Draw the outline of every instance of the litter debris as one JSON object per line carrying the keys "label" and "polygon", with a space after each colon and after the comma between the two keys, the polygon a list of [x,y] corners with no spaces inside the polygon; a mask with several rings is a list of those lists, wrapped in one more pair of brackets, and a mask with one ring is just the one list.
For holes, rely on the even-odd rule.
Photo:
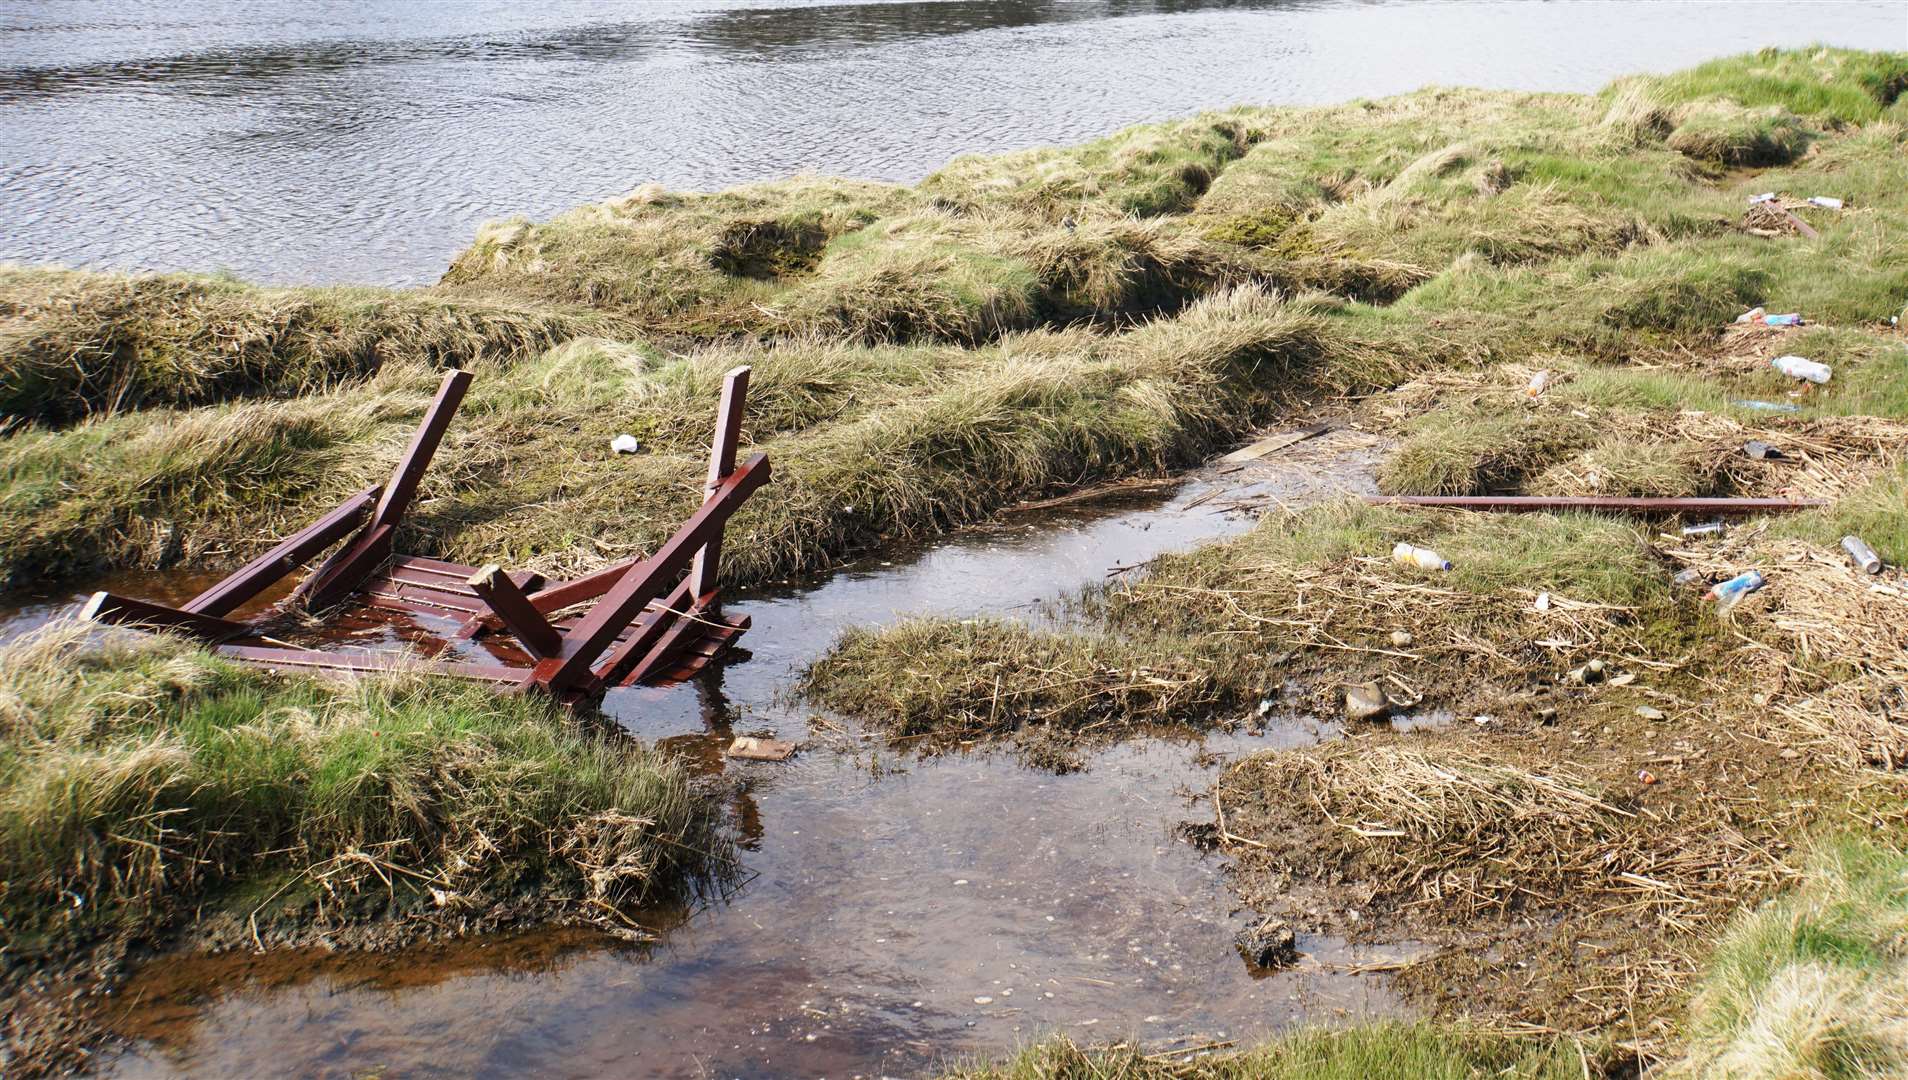
{"label": "litter debris", "polygon": [[1606,667],[1605,663],[1599,659],[1592,659],[1583,666],[1573,670],[1569,673],[1568,677],[1571,682],[1582,684],[1593,684],[1603,681]]}
{"label": "litter debris", "polygon": [[1647,769],[1639,771],[1638,776],[1639,781],[1646,785],[1652,785],[1658,782],[1656,776]]}
{"label": "litter debris", "polygon": [[1533,374],[1527,385],[1525,390],[1527,397],[1535,398],[1542,394],[1549,384],[1550,378],[1550,373],[1546,368]]}
{"label": "litter debris", "polygon": [[1239,932],[1235,937],[1235,946],[1249,965],[1258,968],[1278,968],[1293,964],[1298,958],[1295,933],[1286,923],[1275,919],[1269,919],[1259,925]]}
{"label": "litter debris", "polygon": [[1742,596],[1761,588],[1766,581],[1758,571],[1751,570],[1714,586],[1704,594],[1704,599],[1717,601],[1720,609],[1726,610],[1740,600]]}
{"label": "litter debris", "polygon": [[1761,320],[1764,325],[1772,327],[1782,327],[1801,326],[1804,321],[1799,313],[1763,315]]}
{"label": "litter debris", "polygon": [[1411,565],[1428,570],[1451,570],[1452,563],[1433,550],[1412,545],[1406,542],[1400,542],[1393,548],[1392,557],[1394,562],[1403,565]]}
{"label": "litter debris", "polygon": [[1659,721],[1665,719],[1666,715],[1660,710],[1648,705],[1636,707],[1635,712],[1637,716],[1646,720]]}
{"label": "litter debris", "polygon": [[1743,445],[1744,452],[1753,459],[1761,460],[1780,459],[1784,457],[1783,453],[1778,449],[1765,442],[1757,440],[1750,440]]}
{"label": "litter debris", "polygon": [[783,761],[793,755],[797,748],[795,743],[775,739],[743,736],[738,736],[726,750],[727,757],[749,760],[768,761]]}
{"label": "litter debris", "polygon": [[1804,380],[1819,384],[1825,384],[1830,381],[1832,372],[1829,366],[1794,355],[1785,355],[1773,359],[1770,364],[1777,370],[1793,378]]}
{"label": "litter debris", "polygon": [[1704,578],[1701,572],[1693,568],[1689,568],[1678,572],[1672,579],[1672,583],[1677,586],[1684,587],[1704,582]]}
{"label": "litter debris", "polygon": [[1738,316],[1734,321],[1737,324],[1747,324],[1755,321],[1761,318],[1765,313],[1765,308],[1758,306]]}
{"label": "litter debris", "polygon": [[1796,413],[1800,411],[1800,406],[1790,403],[1776,403],[1758,400],[1733,400],[1730,405],[1754,411],[1784,413]]}
{"label": "litter debris", "polygon": [[1550,595],[1546,590],[1538,593],[1534,601],[1534,607],[1537,612],[1548,612],[1552,607]]}
{"label": "litter debris", "polygon": [[1401,630],[1397,630],[1390,633],[1390,640],[1394,647],[1402,648],[1411,645],[1414,639],[1412,635],[1408,632]]}
{"label": "litter debris", "polygon": [[1748,198],[1749,205],[1755,205],[1772,202],[1776,200],[1778,196],[1776,192],[1772,191],[1756,195],[1753,195]]}
{"label": "litter debris", "polygon": [[1713,521],[1684,527],[1680,530],[1683,537],[1690,537],[1721,535],[1725,530],[1725,525],[1720,521]]}
{"label": "litter debris", "polygon": [[1267,436],[1219,459],[1224,463],[1235,463],[1256,460],[1276,451],[1330,431],[1331,424],[1319,424],[1294,431]]}
{"label": "litter debris", "polygon": [[1842,209],[1844,204],[1842,200],[1838,198],[1821,196],[1812,196],[1807,200],[1809,204],[1817,207],[1836,210]]}
{"label": "litter debris", "polygon": [[640,445],[637,439],[632,435],[626,433],[616,436],[611,443],[611,448],[614,453],[623,454],[633,454],[639,451]]}
{"label": "litter debris", "polygon": [[1608,684],[1613,687],[1620,687],[1629,685],[1634,682],[1636,677],[1633,672],[1626,672],[1608,679]]}
{"label": "litter debris", "polygon": [[1361,721],[1378,718],[1390,710],[1391,704],[1384,691],[1375,681],[1356,684],[1348,684],[1345,689],[1345,710],[1348,720]]}
{"label": "litter debris", "polygon": [[1883,567],[1882,561],[1869,545],[1856,535],[1845,535],[1841,541],[1841,547],[1864,573],[1872,575],[1879,574]]}

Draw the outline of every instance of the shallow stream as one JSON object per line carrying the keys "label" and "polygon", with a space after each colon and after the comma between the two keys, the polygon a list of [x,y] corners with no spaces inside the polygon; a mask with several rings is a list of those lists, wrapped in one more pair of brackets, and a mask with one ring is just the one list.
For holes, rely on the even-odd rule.
{"label": "shallow stream", "polygon": [[[134,1046],[102,1067],[111,1076],[243,1075],[269,1059],[274,1073],[303,1075],[832,1076],[920,1075],[953,1054],[1002,1054],[1043,1033],[1139,1038],[1169,1048],[1251,1039],[1301,1021],[1316,1023],[1397,1011],[1384,976],[1355,970],[1398,957],[1303,936],[1304,961],[1277,975],[1249,970],[1231,944],[1246,917],[1235,912],[1218,861],[1175,839],[1175,826],[1205,813],[1190,802],[1227,755],[1317,740],[1330,725],[1274,713],[1262,735],[1165,733],[1089,755],[1086,771],[1056,777],[989,750],[919,757],[787,700],[790,681],[844,629],[917,613],[1053,618],[1047,603],[1158,555],[1247,530],[1260,513],[1367,486],[1375,451],[1362,435],[1341,430],[1227,473],[1212,469],[1150,494],[1015,515],[911,552],[857,563],[813,583],[750,594],[727,605],[754,618],[742,649],[689,685],[614,692],[605,708],[634,733],[745,781],[732,809],[747,875],[732,895],[687,912],[658,913],[659,942],[637,948],[570,930],[493,937],[394,954],[354,956],[310,952],[170,958],[134,975],[111,1022]],[[808,745],[789,763],[741,763],[721,754],[734,734],[770,732]],[[0,614],[14,628],[41,621],[71,605],[53,597]]]}

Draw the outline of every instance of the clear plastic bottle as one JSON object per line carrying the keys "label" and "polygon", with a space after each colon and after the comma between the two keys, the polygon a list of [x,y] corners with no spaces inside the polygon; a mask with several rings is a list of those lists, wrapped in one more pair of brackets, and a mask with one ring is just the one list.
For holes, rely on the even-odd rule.
{"label": "clear plastic bottle", "polygon": [[1527,396],[1534,399],[1543,393],[1550,381],[1550,372],[1546,369],[1535,372],[1528,383],[1525,391]]}
{"label": "clear plastic bottle", "polygon": [[1705,595],[1705,599],[1716,599],[1720,611],[1728,611],[1745,595],[1762,587],[1765,579],[1758,571],[1751,570],[1711,587]]}
{"label": "clear plastic bottle", "polygon": [[1802,324],[1803,320],[1799,313],[1788,313],[1786,314],[1763,315],[1761,320],[1764,325],[1774,327],[1797,326]]}
{"label": "clear plastic bottle", "polygon": [[1394,548],[1392,553],[1393,561],[1399,564],[1416,566],[1428,570],[1450,570],[1453,564],[1433,550],[1415,546],[1405,542],[1399,542]]}
{"label": "clear plastic bottle", "polygon": [[1746,324],[1759,321],[1766,313],[1765,308],[1758,306],[1738,316],[1734,321],[1738,324]]}
{"label": "clear plastic bottle", "polygon": [[1774,359],[1770,362],[1775,369],[1793,378],[1805,380],[1819,384],[1827,384],[1833,375],[1830,366],[1798,356],[1786,355]]}

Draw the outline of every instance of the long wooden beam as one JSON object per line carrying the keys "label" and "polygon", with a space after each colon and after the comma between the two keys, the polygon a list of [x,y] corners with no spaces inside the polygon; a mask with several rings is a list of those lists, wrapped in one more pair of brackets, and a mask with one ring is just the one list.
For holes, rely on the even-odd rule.
{"label": "long wooden beam", "polygon": [[686,576],[666,597],[648,622],[641,624],[635,633],[612,648],[605,662],[595,669],[593,687],[604,687],[616,684],[633,663],[646,656],[660,641],[669,640],[684,625],[695,625],[682,618],[690,606],[692,580]]}
{"label": "long wooden beam", "polygon": [[374,485],[353,496],[330,513],[278,544],[237,571],[183,605],[183,611],[214,616],[223,616],[260,594],[304,563],[342,538],[359,524],[382,490],[381,485]]}
{"label": "long wooden beam", "polygon": [[586,685],[592,676],[591,666],[647,604],[668,590],[676,574],[684,572],[696,551],[723,528],[727,520],[751,493],[769,480],[770,466],[766,456],[758,453],[737,469],[660,550],[627,573],[592,609],[579,625],[565,636],[562,656],[541,661],[533,674],[533,681],[556,692]]}
{"label": "long wooden beam", "polygon": [[446,373],[437,394],[385,488],[371,520],[371,526],[389,525],[394,528],[402,519],[415,495],[416,490],[472,380],[472,375],[467,371],[453,370]]}
{"label": "long wooden beam", "polygon": [[1641,513],[1757,514],[1791,512],[1827,506],[1827,500],[1796,500],[1764,498],[1574,497],[1526,496],[1402,496],[1366,495],[1363,501],[1369,505],[1417,506],[1515,512],[1570,510],[1602,510]]}
{"label": "long wooden beam", "polygon": [[[713,496],[725,479],[734,471],[751,373],[751,367],[739,366],[726,373],[718,413],[705,489],[705,498]],[[723,535],[718,530],[695,556],[691,572],[691,597],[711,596],[711,606],[716,603],[715,595]]]}
{"label": "long wooden beam", "polygon": [[253,629],[249,625],[211,615],[174,608],[101,590],[92,595],[82,610],[81,618],[102,623],[158,627],[183,631],[211,642],[216,642],[250,633]]}
{"label": "long wooden beam", "polygon": [[490,564],[480,569],[468,579],[467,584],[482,602],[518,640],[532,657],[540,659],[559,655],[563,638],[497,564]]}

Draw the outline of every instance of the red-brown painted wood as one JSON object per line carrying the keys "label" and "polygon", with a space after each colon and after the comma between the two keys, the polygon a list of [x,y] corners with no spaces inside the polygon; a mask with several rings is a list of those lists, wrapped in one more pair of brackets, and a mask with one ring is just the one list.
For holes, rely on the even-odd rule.
{"label": "red-brown painted wood", "polygon": [[1366,504],[1457,508],[1493,511],[1604,510],[1649,513],[1749,514],[1790,512],[1825,506],[1827,501],[1750,498],[1586,497],[1514,496],[1400,496],[1369,495],[1363,497]]}
{"label": "red-brown painted wood", "polygon": [[500,568],[493,564],[479,570],[468,579],[467,584],[482,602],[517,639],[528,653],[539,660],[558,655],[563,643],[562,637]]}
{"label": "red-brown painted wood", "polygon": [[212,616],[223,616],[260,594],[301,565],[342,538],[362,521],[381,491],[381,486],[375,485],[355,495],[330,513],[277,545],[183,605],[182,610]]}
{"label": "red-brown painted wood", "polygon": [[146,601],[102,591],[94,594],[81,611],[82,619],[111,624],[157,627],[184,631],[208,641],[215,642],[252,633],[252,628],[248,624],[205,614],[182,610]]}

